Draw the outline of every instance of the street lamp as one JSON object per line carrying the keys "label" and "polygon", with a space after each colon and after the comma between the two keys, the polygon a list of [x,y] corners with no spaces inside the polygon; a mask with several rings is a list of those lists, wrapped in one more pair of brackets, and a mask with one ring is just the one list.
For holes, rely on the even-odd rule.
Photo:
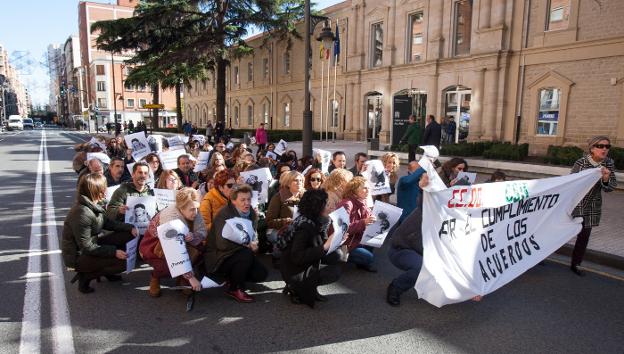
{"label": "street lamp", "polygon": [[310,79],[311,57],[311,37],[317,24],[324,21],[325,25],[318,39],[322,41],[329,48],[333,42],[334,36],[327,22],[328,18],[323,16],[313,16],[310,12],[310,0],[305,0],[304,11],[305,25],[305,40],[304,93],[303,131],[303,156],[312,156],[312,119],[313,115],[310,106],[311,97],[310,96]]}

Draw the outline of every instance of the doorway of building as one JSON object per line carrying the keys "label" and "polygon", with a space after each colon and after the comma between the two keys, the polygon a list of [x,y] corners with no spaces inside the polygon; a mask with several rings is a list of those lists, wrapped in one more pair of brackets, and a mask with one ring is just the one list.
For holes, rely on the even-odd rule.
{"label": "doorway of building", "polygon": [[408,126],[408,119],[410,115],[415,115],[417,124],[424,130],[426,110],[427,95],[425,91],[418,89],[405,89],[396,93],[393,98],[393,115],[392,144],[397,145],[407,130]]}
{"label": "doorway of building", "polygon": [[452,86],[443,91],[444,107],[445,116],[440,124],[448,123],[450,117],[453,117],[456,124],[456,127],[454,136],[448,136],[446,131],[443,131],[443,139],[447,142],[454,142],[465,141],[468,135],[469,131],[471,112],[470,114],[471,95],[471,89],[463,86]]}
{"label": "doorway of building", "polygon": [[367,111],[366,109],[367,132],[367,140],[372,139],[378,139],[380,130],[382,126],[383,112],[382,108],[383,106],[383,95],[378,92],[372,92],[365,96]]}

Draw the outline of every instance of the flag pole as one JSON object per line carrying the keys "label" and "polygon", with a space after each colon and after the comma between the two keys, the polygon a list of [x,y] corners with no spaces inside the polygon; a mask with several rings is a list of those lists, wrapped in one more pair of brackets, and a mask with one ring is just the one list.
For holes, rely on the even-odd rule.
{"label": "flag pole", "polygon": [[[321,88],[320,107],[320,133],[319,137],[322,142],[323,126],[323,106],[322,101],[323,103],[324,89],[324,61],[322,57],[321,60]],[[323,50],[321,50],[322,54]]]}
{"label": "flag pole", "polygon": [[333,96],[332,109],[332,141],[335,142],[336,126],[336,122],[334,122],[334,117],[335,111],[334,113],[335,108],[334,107],[336,104],[336,87],[337,73],[338,59],[338,55],[335,55],[334,74]]}
{"label": "flag pole", "polygon": [[[327,85],[326,102],[327,112],[329,113],[329,102],[330,84],[331,62],[330,51],[331,50],[327,49],[328,73],[327,71]],[[328,123],[329,119],[328,119],[330,115],[328,113],[327,116],[325,120],[325,141],[328,141],[329,137],[329,134],[328,129],[329,125]],[[331,19],[329,25],[331,29]]]}

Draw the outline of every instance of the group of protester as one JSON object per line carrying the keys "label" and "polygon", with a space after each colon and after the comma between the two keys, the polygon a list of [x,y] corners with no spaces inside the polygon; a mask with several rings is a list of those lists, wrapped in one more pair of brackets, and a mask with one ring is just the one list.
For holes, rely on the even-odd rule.
{"label": "group of protester", "polygon": [[[325,173],[320,156],[305,156],[300,159],[292,149],[275,154],[275,144],[269,142],[260,133],[257,152],[244,143],[233,146],[220,137],[213,145],[189,139],[175,169],[164,169],[158,154],[152,152],[140,161],[133,161],[132,150],[120,136],[112,138],[96,137],[98,143],[78,144],[73,166],[79,176],[76,201],[65,219],[62,246],[65,265],[76,269],[79,292],[92,293],[91,280],[104,276],[110,281],[122,280],[120,274],[126,269],[125,243],[140,235],[134,226],[123,222],[128,209],[126,202],[128,197],[154,195],[153,188],[176,190],[175,203],[159,211],[151,220],[139,244],[139,257],[153,268],[149,284],[149,296],[157,297],[161,295],[160,280],[171,276],[157,233],[158,226],[178,219],[191,230],[183,237],[194,270],[176,278],[176,283],[188,293],[202,289],[200,281],[204,276],[224,286],[226,294],[240,302],[254,302],[254,297],[247,292],[247,283],[263,282],[270,273],[261,258],[270,256],[285,282],[284,293],[295,303],[314,307],[315,302],[328,300],[317,291],[319,286],[336,281],[347,263],[365,272],[376,272],[375,261],[380,251],[361,244],[364,230],[377,219],[371,212],[369,184],[362,174],[367,168],[367,153],[359,153],[350,159],[341,151],[333,152],[330,165]],[[380,158],[391,184],[390,194],[375,196],[378,200],[389,202],[392,193],[396,193],[396,205],[403,210],[398,223],[390,233],[388,255],[391,263],[404,272],[389,283],[386,300],[390,305],[399,306],[401,294],[414,287],[423,261],[421,191],[429,182],[427,172],[412,158],[407,167],[407,175],[399,177],[399,157],[389,151]],[[609,192],[615,188],[614,164],[607,154],[611,144],[607,137],[595,137],[589,144],[588,153],[577,161],[571,172],[601,166],[603,177],[577,207],[572,215],[583,217],[583,229],[577,238],[571,268],[577,274],[583,274],[579,268],[591,230],[600,220],[601,191]],[[240,173],[268,167],[273,178],[268,194],[268,202],[252,207],[253,188],[246,184]],[[235,243],[223,237],[226,221],[232,217],[250,220],[257,235],[244,244]],[[343,207],[349,216],[348,230],[338,251],[327,253],[335,235],[329,214]],[[451,158],[437,169],[447,187],[467,182],[456,177],[470,167],[462,158]],[[210,151],[209,163],[204,170],[194,173],[194,166],[201,151]],[[107,165],[96,159],[86,160],[87,152],[105,152],[111,159]],[[506,175],[499,171],[492,175],[491,182],[504,181]],[[109,200],[105,200],[106,188],[120,185]],[[163,140],[163,151],[168,149],[167,143]],[[348,160],[354,161],[349,169]],[[126,167],[133,162],[131,171]]]}

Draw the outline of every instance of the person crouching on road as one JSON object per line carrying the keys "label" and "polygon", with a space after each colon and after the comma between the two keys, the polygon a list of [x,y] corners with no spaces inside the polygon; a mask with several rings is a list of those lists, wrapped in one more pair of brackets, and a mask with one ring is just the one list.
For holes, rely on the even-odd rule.
{"label": "person crouching on road", "polygon": [[258,249],[258,243],[254,240],[245,245],[239,244],[222,237],[223,230],[228,219],[238,217],[251,220],[255,231],[257,227],[257,215],[251,207],[252,190],[250,186],[244,184],[235,186],[231,190],[229,203],[221,209],[215,218],[207,238],[206,249],[204,260],[205,272],[213,279],[224,280],[228,282],[226,294],[239,302],[248,303],[256,300],[245,291],[245,282],[263,282],[269,274],[267,270],[254,254]]}
{"label": "person crouching on road", "polygon": [[[78,275],[72,281],[79,280],[78,290],[83,293],[89,293],[95,291],[90,286],[90,281],[103,275],[110,281],[120,281],[122,276],[116,275],[126,270],[126,260],[127,256],[124,250],[127,242],[138,236],[138,230],[131,225],[108,218],[103,208],[99,203],[104,200],[107,186],[106,179],[103,175],[94,173],[84,176],[79,183],[77,200],[65,218],[62,237],[62,253],[65,265],[76,269]],[[99,236],[105,230],[114,231],[104,236]]]}
{"label": "person crouching on road", "polygon": [[[142,259],[153,267],[150,283],[149,291],[149,295],[153,297],[157,297],[161,295],[160,286],[160,278],[171,277],[163,251],[158,236],[157,228],[161,225],[165,224],[174,220],[181,220],[191,231],[184,238],[189,256],[192,264],[196,265],[201,258],[201,253],[200,248],[202,241],[206,238],[207,232],[202,216],[198,213],[199,203],[199,191],[187,187],[178,191],[176,195],[176,203],[167,207],[155,216],[151,221],[140,244],[139,249]],[[201,284],[192,271],[179,276],[176,280],[178,286],[183,285],[190,285],[193,291],[197,291],[201,290]]]}
{"label": "person crouching on road", "polygon": [[[323,189],[313,189],[304,193],[301,199],[299,211],[300,215],[289,226],[280,240],[280,245],[282,249],[282,263],[280,268],[282,276],[287,285],[283,292],[290,296],[292,302],[297,304],[302,303],[314,308],[315,301],[326,302],[327,298],[318,292],[317,287],[337,281],[340,276],[340,256],[338,252],[327,254],[333,238],[336,234],[327,235],[329,226],[331,222],[327,205],[328,195]],[[321,263],[326,265],[321,268]]]}

